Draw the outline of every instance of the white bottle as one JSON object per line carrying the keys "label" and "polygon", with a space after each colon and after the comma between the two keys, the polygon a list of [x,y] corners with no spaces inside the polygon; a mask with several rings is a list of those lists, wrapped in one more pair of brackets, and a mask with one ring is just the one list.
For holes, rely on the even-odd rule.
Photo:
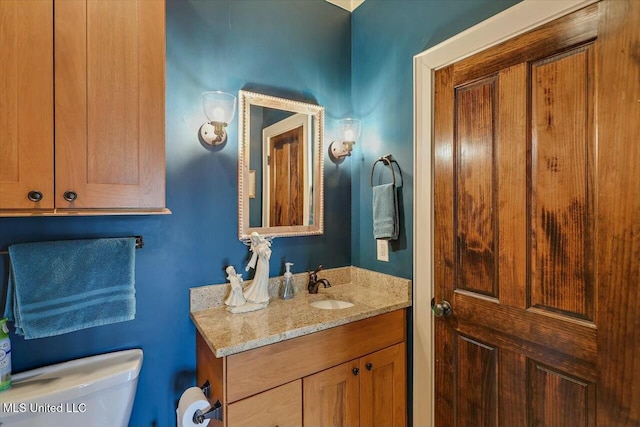
{"label": "white bottle", "polygon": [[6,326],[7,319],[0,319],[0,391],[1,391],[11,388],[11,343],[9,337],[9,331],[7,325]]}

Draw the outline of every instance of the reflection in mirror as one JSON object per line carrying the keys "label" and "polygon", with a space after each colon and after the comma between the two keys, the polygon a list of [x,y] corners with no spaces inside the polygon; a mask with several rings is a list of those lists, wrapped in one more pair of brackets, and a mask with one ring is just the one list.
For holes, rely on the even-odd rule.
{"label": "reflection in mirror", "polygon": [[265,236],[290,236],[323,234],[322,202],[323,160],[322,156],[323,108],[316,105],[244,91],[240,91],[239,198],[239,238],[246,239],[254,230]]}

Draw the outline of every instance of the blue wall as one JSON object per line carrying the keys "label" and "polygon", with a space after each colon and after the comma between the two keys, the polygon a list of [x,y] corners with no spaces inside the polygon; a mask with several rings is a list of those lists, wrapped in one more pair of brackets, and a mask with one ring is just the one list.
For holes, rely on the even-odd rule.
{"label": "blue wall", "polygon": [[[206,119],[201,107],[201,93],[206,90],[221,90],[235,94],[240,88],[314,101],[326,108],[327,140],[335,133],[337,118],[350,114],[350,13],[322,1],[243,0],[167,1],[167,75],[166,94],[167,205],[174,213],[169,216],[59,218],[0,218],[0,248],[19,242],[111,236],[143,235],[146,247],[136,252],[137,315],[135,320],[71,333],[56,337],[26,341],[12,334],[14,372],[75,358],[120,349],[139,347],[146,352],[131,420],[131,426],[175,426],[175,404],[183,389],[194,384],[195,354],[194,328],[189,318],[188,288],[226,281],[223,268],[231,263],[238,269],[246,263],[248,250],[237,238],[237,117],[228,129],[229,139],[223,151],[209,151],[198,143],[197,130]],[[271,275],[282,274],[284,258],[295,263],[293,270],[299,272],[323,264],[328,268],[350,265],[350,170],[328,167],[325,174],[325,235],[315,237],[275,239],[271,261]],[[1,295],[6,291],[7,260],[0,259]]]}
{"label": "blue wall", "polygon": [[[413,56],[516,3],[516,0],[393,0],[367,0],[352,14],[352,97],[356,117],[362,120],[362,133],[352,158],[352,264],[360,267],[408,278],[412,277],[413,255]],[[403,172],[404,184],[400,192],[401,235],[399,240],[392,243],[388,263],[376,261],[376,243],[372,234],[372,194],[370,186],[371,167],[376,159],[390,153],[397,160]],[[390,174],[387,170],[383,182],[390,182]],[[375,171],[383,171],[379,163]]]}

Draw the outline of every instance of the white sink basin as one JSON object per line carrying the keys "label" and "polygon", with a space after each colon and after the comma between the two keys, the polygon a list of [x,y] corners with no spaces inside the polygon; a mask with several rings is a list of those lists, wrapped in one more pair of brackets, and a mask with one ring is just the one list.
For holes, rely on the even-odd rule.
{"label": "white sink basin", "polygon": [[316,308],[323,309],[342,309],[352,307],[355,305],[350,302],[339,300],[328,299],[326,300],[321,300],[310,303],[310,305]]}

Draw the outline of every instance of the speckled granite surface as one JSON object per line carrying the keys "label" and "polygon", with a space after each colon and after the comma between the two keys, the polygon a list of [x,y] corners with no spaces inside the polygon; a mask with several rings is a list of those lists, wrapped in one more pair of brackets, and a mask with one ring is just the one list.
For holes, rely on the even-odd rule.
{"label": "speckled granite surface", "polygon": [[[242,314],[232,314],[226,311],[224,302],[229,290],[228,284],[191,288],[191,318],[217,358],[222,357],[292,338],[327,329],[395,310],[411,306],[411,281],[355,267],[345,267],[319,272],[319,278],[327,278],[332,284],[331,288],[320,288],[319,294],[311,295],[306,290],[307,273],[293,275],[298,292],[292,300],[284,300],[277,298],[281,277],[271,278],[270,283],[271,302],[266,309]],[[337,310],[325,310],[312,307],[309,303],[321,299],[338,299],[355,303],[353,307]]]}

